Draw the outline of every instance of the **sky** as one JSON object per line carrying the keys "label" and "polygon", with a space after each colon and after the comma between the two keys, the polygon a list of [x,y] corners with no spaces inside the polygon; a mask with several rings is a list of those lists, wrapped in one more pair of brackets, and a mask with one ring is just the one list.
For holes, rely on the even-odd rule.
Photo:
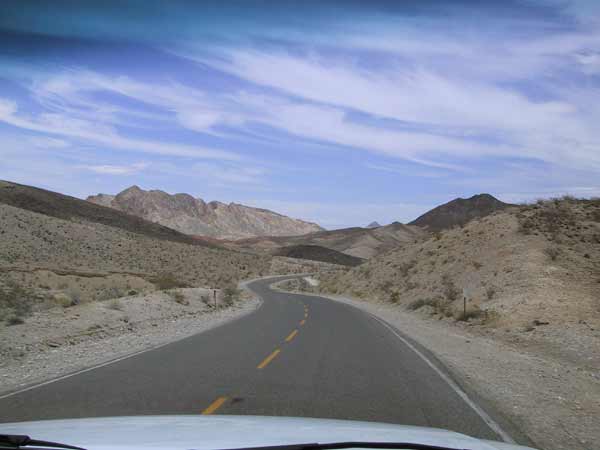
{"label": "sky", "polygon": [[3,0],[0,10],[0,178],[85,198],[98,192],[114,194],[132,185],[174,193],[185,192],[201,198],[267,208],[331,228],[412,220],[432,207],[452,199],[487,192],[506,202],[523,202],[565,194],[587,197],[600,196],[600,2],[594,1],[332,1],[182,1],[154,1]]}

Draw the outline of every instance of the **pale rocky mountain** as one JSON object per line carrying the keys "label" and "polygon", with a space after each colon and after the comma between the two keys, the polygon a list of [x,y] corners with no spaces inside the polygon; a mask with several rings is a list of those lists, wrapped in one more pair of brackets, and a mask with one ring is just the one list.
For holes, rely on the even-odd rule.
{"label": "pale rocky mountain", "polygon": [[221,239],[235,239],[262,236],[295,236],[323,230],[319,225],[285,216],[265,209],[256,208],[234,203],[227,204],[215,201],[208,202],[190,195],[181,193],[172,195],[159,190],[144,190],[135,185],[115,195],[100,194],[86,198],[90,202],[116,209],[168,227],[189,235],[198,235]]}

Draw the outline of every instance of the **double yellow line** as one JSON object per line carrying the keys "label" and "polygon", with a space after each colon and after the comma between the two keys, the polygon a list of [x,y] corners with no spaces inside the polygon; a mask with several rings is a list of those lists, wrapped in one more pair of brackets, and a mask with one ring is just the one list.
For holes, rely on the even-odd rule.
{"label": "double yellow line", "polygon": [[[217,410],[227,401],[227,397],[218,397],[215,401],[208,406],[202,413],[204,415],[208,415],[212,414]],[[266,367],[281,351],[278,347],[260,363],[257,367],[257,369],[262,369]],[[298,333],[298,329],[294,329],[285,339],[285,342],[291,342]],[[302,326],[306,323],[306,319],[308,318],[308,307],[304,304],[304,319],[299,322],[299,325]]]}

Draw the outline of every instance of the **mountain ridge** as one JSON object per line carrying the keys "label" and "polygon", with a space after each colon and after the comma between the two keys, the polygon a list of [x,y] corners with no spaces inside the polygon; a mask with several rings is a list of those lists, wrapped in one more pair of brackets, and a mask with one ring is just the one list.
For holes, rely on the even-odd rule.
{"label": "mountain ridge", "polygon": [[290,217],[267,209],[251,207],[235,202],[225,203],[217,201],[206,201],[185,193],[170,194],[161,190],[144,190],[135,184],[115,195],[99,194],[87,197],[87,201],[125,212],[168,227],[189,235],[196,235],[220,239],[237,239],[268,235],[279,236],[295,236],[323,230],[318,224]]}

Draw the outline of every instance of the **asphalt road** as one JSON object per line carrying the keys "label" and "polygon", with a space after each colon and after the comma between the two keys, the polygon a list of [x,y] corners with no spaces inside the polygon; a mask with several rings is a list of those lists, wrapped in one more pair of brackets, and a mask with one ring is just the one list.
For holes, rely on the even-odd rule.
{"label": "asphalt road", "polygon": [[271,290],[264,279],[250,284],[251,289],[263,298],[264,303],[256,312],[214,329],[147,352],[14,395],[0,399],[0,422],[40,419],[147,414],[243,414],[353,419],[436,427],[458,431],[480,438],[500,439],[478,413],[450,386],[446,380],[391,330],[373,317],[353,307],[319,297],[283,293]]}

